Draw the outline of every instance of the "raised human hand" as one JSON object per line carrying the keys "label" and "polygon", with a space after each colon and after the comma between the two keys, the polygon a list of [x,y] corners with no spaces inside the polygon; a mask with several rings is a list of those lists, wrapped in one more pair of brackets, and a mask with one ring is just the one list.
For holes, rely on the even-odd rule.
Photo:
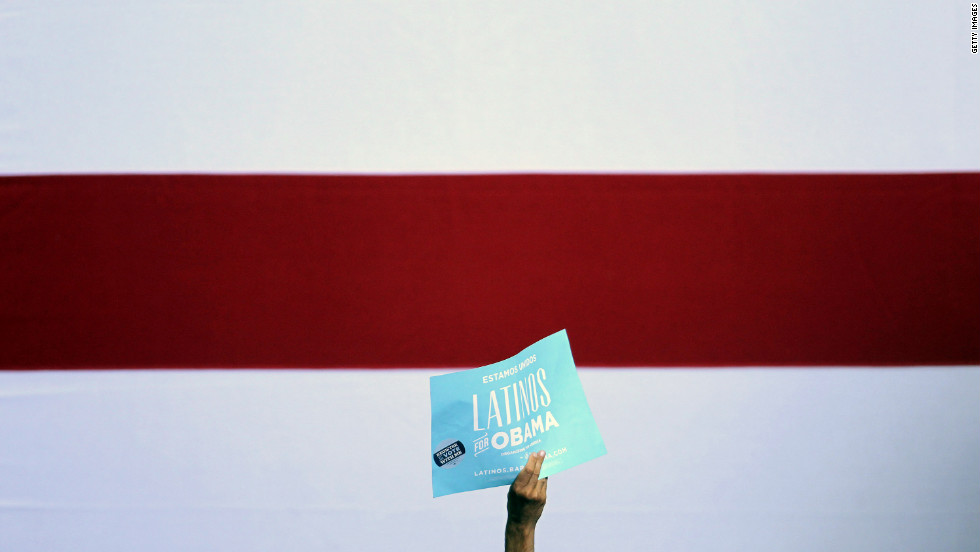
{"label": "raised human hand", "polygon": [[508,524],[514,524],[533,527],[541,516],[546,502],[548,478],[539,479],[542,464],[545,457],[545,451],[538,451],[530,455],[525,466],[517,476],[509,489],[507,506],[508,514]]}

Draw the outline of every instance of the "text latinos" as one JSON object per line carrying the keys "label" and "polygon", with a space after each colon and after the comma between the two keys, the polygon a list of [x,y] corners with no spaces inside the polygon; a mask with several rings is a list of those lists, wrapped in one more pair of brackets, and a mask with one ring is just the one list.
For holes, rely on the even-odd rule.
{"label": "text latinos", "polygon": [[[491,390],[487,396],[486,415],[481,417],[480,401],[477,394],[473,394],[473,415],[474,431],[483,431],[495,425],[500,429],[526,419],[522,428],[520,424],[506,431],[498,431],[491,438],[477,440],[475,444],[476,453],[491,445],[496,449],[518,445],[560,424],[549,410],[535,416],[539,409],[550,405],[551,397],[545,384],[547,378],[545,368],[539,368],[536,372],[510,385]],[[503,412],[501,412],[501,398],[503,403]]]}

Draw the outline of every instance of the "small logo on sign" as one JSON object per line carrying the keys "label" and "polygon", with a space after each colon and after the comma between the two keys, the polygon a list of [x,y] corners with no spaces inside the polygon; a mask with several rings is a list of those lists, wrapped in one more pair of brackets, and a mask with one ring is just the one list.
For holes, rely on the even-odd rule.
{"label": "small logo on sign", "polygon": [[452,439],[441,442],[433,454],[433,458],[437,466],[445,468],[450,468],[460,463],[466,451],[463,444],[458,440],[450,440]]}

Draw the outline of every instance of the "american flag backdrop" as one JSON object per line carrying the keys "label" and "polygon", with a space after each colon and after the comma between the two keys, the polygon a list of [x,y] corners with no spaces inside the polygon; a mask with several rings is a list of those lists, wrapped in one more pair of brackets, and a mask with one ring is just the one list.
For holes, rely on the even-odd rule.
{"label": "american flag backdrop", "polygon": [[554,477],[537,539],[542,549],[771,550],[977,550],[980,534],[980,59],[972,50],[973,13],[969,2],[568,3],[336,2],[39,2],[0,3],[0,550],[264,550],[502,548],[505,488],[431,499],[427,376],[496,362],[565,327],[608,455]]}

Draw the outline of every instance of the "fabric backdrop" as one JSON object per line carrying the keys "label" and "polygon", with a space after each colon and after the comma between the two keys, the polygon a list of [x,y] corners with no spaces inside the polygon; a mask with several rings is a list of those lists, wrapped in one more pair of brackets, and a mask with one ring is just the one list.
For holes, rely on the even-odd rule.
{"label": "fabric backdrop", "polygon": [[976,550],[980,544],[980,265],[980,69],[969,2],[661,4],[376,2],[42,2],[0,3],[0,530],[1,550],[263,550],[501,548],[504,488],[430,499],[427,376],[502,360],[557,329],[567,328],[585,389],[610,454],[553,478],[538,546],[557,549],[770,550]]}

